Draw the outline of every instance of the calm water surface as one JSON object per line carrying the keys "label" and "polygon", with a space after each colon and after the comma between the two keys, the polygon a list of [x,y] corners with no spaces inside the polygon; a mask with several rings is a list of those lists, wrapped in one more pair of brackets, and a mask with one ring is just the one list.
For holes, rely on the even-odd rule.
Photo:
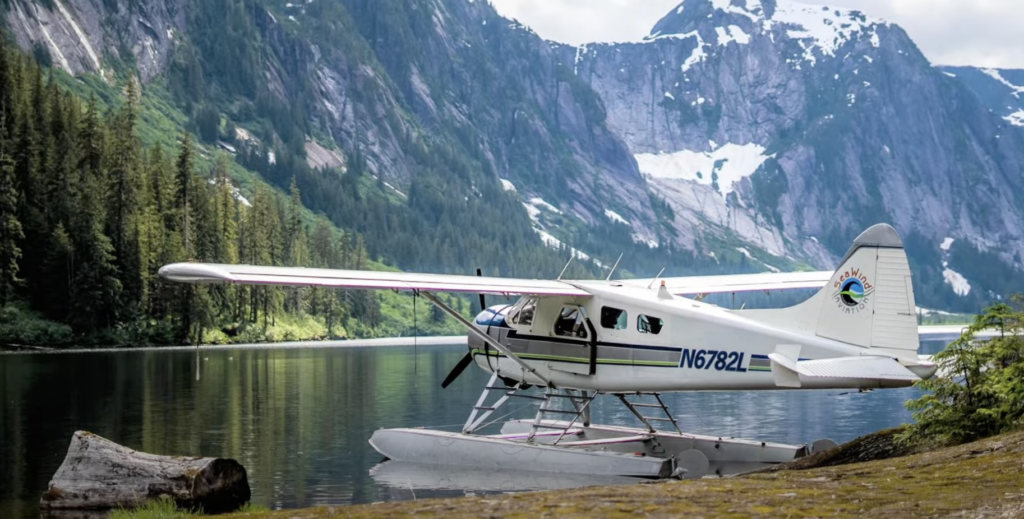
{"label": "calm water surface", "polygon": [[[254,502],[273,508],[399,500],[522,488],[600,483],[583,478],[499,477],[500,481],[462,469],[451,471],[384,463],[366,441],[376,428],[425,426],[459,430],[489,375],[472,366],[446,391],[439,383],[465,352],[465,346],[305,349],[241,349],[232,350],[99,352],[0,356],[0,518],[38,518],[37,502],[51,476],[62,462],[73,431],[88,430],[135,449],[160,454],[183,454],[236,458],[247,468]],[[918,394],[913,388],[860,394],[841,391],[702,392],[666,395],[666,400],[688,432],[801,444],[825,437],[841,442],[910,420],[902,403]],[[594,422],[638,426],[626,410],[608,398],[594,402]],[[533,409],[522,406],[512,417],[533,417]],[[945,343],[924,344],[922,352],[934,353]]]}

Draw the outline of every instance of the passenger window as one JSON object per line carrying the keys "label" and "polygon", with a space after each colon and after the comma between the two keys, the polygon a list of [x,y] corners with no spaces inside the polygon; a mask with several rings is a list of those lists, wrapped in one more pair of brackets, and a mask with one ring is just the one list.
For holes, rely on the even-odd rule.
{"label": "passenger window", "polygon": [[587,338],[587,332],[584,323],[584,316],[579,306],[564,306],[554,324],[554,333],[559,336],[583,338]]}
{"label": "passenger window", "polygon": [[638,321],[637,325],[638,331],[642,333],[659,334],[663,327],[663,319],[642,314],[638,316]]}
{"label": "passenger window", "polygon": [[601,326],[604,328],[619,330],[623,330],[627,329],[628,316],[625,310],[609,307],[602,307],[601,312]]}

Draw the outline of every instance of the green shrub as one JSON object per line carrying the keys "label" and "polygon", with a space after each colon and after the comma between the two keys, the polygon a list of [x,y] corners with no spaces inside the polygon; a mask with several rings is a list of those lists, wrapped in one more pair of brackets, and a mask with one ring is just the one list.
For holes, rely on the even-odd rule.
{"label": "green shrub", "polygon": [[[929,392],[917,399],[908,401],[906,405],[914,414],[915,421],[898,439],[902,442],[916,444],[954,445],[972,441],[1013,430],[1024,424],[1024,297],[1018,295],[1011,298],[1010,304],[1000,303],[992,306],[976,317],[960,338],[934,357],[939,366],[939,373],[930,379],[918,381],[915,385]],[[979,340],[975,337],[982,331],[995,331],[998,335],[988,340]]]}
{"label": "green shrub", "polygon": [[7,344],[42,346],[68,346],[74,342],[74,334],[69,326],[44,319],[37,314],[20,305],[10,304],[0,308],[0,343]]}

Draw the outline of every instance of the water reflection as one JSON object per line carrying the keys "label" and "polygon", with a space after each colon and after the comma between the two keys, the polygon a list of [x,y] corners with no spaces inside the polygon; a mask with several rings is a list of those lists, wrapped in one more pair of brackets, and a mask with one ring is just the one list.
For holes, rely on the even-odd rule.
{"label": "water reflection", "polygon": [[[104,352],[57,355],[0,355],[0,517],[37,517],[37,499],[62,461],[74,430],[88,430],[145,452],[232,457],[248,468],[254,502],[276,508],[413,498],[392,470],[379,465],[381,458],[366,442],[376,428],[426,426],[459,429],[488,377],[480,370],[470,369],[445,391],[438,384],[464,353],[464,346],[410,347],[199,351],[158,351]],[[664,396],[687,431],[801,444],[825,437],[841,442],[910,420],[902,402],[917,395],[913,388],[865,393],[838,391],[696,392]],[[594,402],[594,422],[635,426],[633,417],[607,397]],[[466,489],[453,483],[433,491],[415,490],[416,496],[462,495]],[[450,481],[459,474],[443,477],[420,467],[406,468],[405,476]],[[518,479],[510,474],[490,483],[506,489]],[[510,418],[532,417],[532,409],[524,404]],[[926,345],[927,352],[937,351],[941,344]],[[540,485],[543,479],[526,477]]]}

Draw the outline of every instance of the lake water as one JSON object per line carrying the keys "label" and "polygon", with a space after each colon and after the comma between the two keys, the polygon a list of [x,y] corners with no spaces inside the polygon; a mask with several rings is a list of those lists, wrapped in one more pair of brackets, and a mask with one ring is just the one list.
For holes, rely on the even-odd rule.
{"label": "lake water", "polygon": [[[578,477],[546,482],[537,478],[487,480],[488,475],[385,464],[366,441],[376,428],[427,426],[459,430],[489,375],[472,366],[448,389],[440,389],[440,382],[465,351],[464,345],[295,349],[247,348],[196,351],[107,351],[63,354],[0,354],[0,518],[38,518],[37,501],[64,457],[73,431],[87,430],[144,452],[237,458],[247,469],[254,502],[273,508],[283,508],[462,495],[495,489],[512,490],[534,486],[600,483]],[[841,442],[911,420],[902,404],[918,392],[911,388],[861,393],[842,391],[699,392],[664,395],[685,431],[790,443],[803,443],[826,437]],[[637,426],[630,413],[607,396],[594,401],[594,422]],[[521,408],[512,418],[533,417],[532,408]],[[925,344],[921,352],[935,353],[944,343]]]}

